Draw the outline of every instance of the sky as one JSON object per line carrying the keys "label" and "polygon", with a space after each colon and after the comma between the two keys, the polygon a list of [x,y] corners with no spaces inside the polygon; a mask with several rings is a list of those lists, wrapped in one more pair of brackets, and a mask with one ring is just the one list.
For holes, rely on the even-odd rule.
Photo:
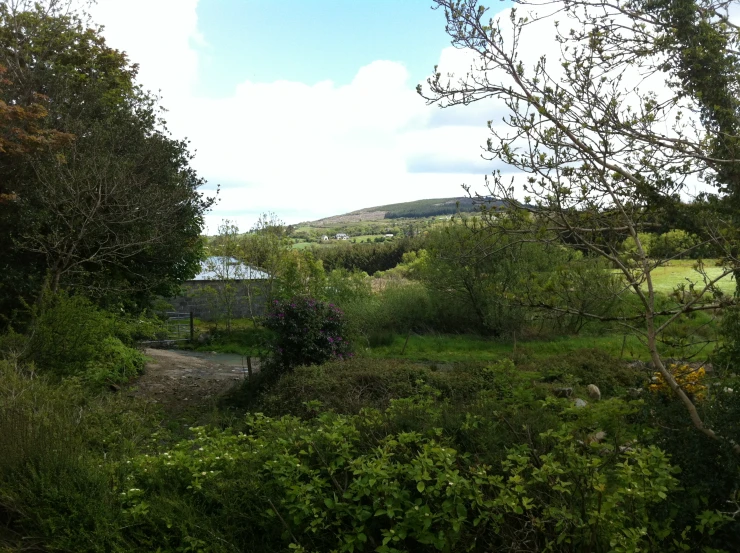
{"label": "sky", "polygon": [[[229,219],[247,231],[262,212],[272,212],[287,223],[296,223],[373,206],[425,198],[461,196],[463,182],[483,192],[484,176],[496,167],[479,156],[488,134],[485,122],[497,114],[496,106],[479,104],[446,109],[428,105],[414,90],[437,66],[466,68],[464,56],[450,45],[443,12],[431,9],[432,0],[283,0],[100,0],[90,11],[110,45],[123,51],[140,66],[139,83],[160,95],[172,136],[189,139],[196,156],[191,164],[208,183],[202,190],[212,195],[219,186],[218,203],[207,216],[207,232],[213,235],[222,219]],[[493,3],[495,10],[506,5]]]}

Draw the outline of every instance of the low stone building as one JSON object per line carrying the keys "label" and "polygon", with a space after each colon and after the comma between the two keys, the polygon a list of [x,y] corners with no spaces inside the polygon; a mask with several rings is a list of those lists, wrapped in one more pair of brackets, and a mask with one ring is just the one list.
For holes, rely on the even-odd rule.
{"label": "low stone building", "polygon": [[224,317],[229,310],[232,318],[240,318],[263,315],[265,311],[267,293],[270,282],[270,275],[264,271],[244,264],[233,258],[209,257],[201,263],[201,271],[191,280],[186,281],[182,286],[181,295],[165,300],[172,305],[174,311],[186,313],[192,312],[196,318],[207,321],[217,320]]}

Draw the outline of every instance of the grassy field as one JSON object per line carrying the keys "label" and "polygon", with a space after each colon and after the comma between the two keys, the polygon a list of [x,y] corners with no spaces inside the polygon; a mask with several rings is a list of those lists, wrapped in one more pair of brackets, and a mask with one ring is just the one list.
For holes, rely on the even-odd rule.
{"label": "grassy field", "polygon": [[[364,355],[374,358],[385,358],[404,359],[425,362],[457,363],[464,362],[492,362],[507,357],[518,356],[538,360],[579,350],[597,348],[612,356],[635,360],[649,361],[646,348],[635,335],[613,333],[602,336],[576,335],[530,340],[498,340],[469,335],[423,335],[411,334],[406,344],[406,336],[394,336],[390,345],[365,348]],[[688,359],[693,357],[704,358],[711,353],[714,344],[705,344],[701,336],[697,336],[697,345],[682,346],[676,341],[666,344],[662,350],[666,356]]]}
{"label": "grassy field", "polygon": [[373,241],[377,238],[382,237],[385,235],[383,234],[369,234],[365,235],[362,235],[350,238],[350,241],[354,243],[367,241],[369,238],[372,242]]}
{"label": "grassy field", "polygon": [[[695,260],[674,260],[669,265],[657,268],[653,271],[655,287],[656,291],[669,294],[680,284],[685,284],[688,286],[690,282],[695,282],[698,286],[703,284],[703,278],[701,274],[694,269],[696,262]],[[735,282],[731,275],[727,275],[718,283],[721,290],[726,293],[733,293],[735,288]],[[705,266],[707,276],[713,279],[717,277],[722,273],[723,269],[715,266],[714,261],[706,261]]]}

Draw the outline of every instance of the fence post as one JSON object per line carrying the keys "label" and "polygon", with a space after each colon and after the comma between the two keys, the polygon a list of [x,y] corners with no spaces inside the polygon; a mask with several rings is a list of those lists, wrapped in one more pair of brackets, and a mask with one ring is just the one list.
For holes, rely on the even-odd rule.
{"label": "fence post", "polygon": [[190,334],[190,341],[193,342],[194,340],[194,314],[192,310],[191,310],[189,314]]}
{"label": "fence post", "polygon": [[248,380],[251,381],[252,377],[252,372],[251,357],[249,356],[247,356],[247,362],[248,376]]}

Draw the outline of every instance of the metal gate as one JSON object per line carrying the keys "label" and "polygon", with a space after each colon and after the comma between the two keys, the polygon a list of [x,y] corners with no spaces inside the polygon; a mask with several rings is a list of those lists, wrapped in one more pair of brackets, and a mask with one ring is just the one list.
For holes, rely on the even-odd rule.
{"label": "metal gate", "polygon": [[163,344],[193,340],[193,314],[182,312],[165,312],[163,315],[163,320],[161,328],[156,333],[156,339],[140,342],[143,344]]}

